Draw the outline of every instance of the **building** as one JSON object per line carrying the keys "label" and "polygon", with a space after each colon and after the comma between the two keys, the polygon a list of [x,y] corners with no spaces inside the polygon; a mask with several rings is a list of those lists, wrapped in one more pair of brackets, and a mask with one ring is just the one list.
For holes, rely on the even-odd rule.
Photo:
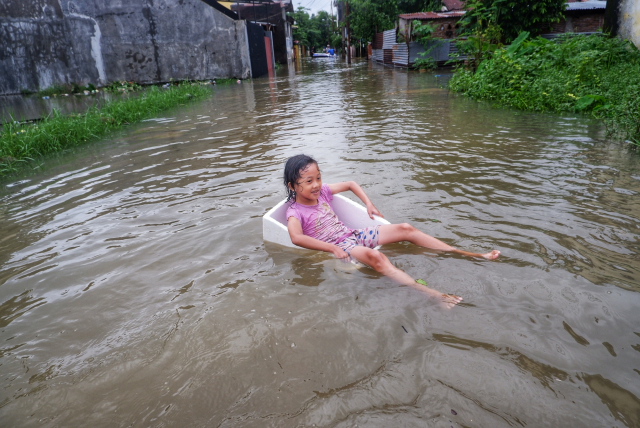
{"label": "building", "polygon": [[[435,59],[438,64],[442,65],[452,57],[457,51],[454,40],[459,35],[460,27],[459,22],[465,14],[464,3],[459,0],[443,0],[444,5],[441,12],[425,12],[402,14],[398,16],[397,34],[404,43],[396,43],[391,35],[385,34],[385,46],[380,48],[382,52],[376,52],[376,47],[382,45],[382,33],[374,39],[372,56],[380,62],[397,66],[409,67],[413,64],[420,53],[424,52],[424,48],[412,40],[412,28],[414,20],[430,24],[435,27],[433,34],[434,38],[442,40],[442,42],[434,42],[429,55]],[[546,38],[554,38],[560,34],[568,32],[590,34],[601,30],[603,25],[606,6],[606,1],[585,0],[587,1],[568,0],[563,20],[550,26],[540,27],[536,35],[540,35]]]}
{"label": "building", "polygon": [[547,38],[551,38],[555,35],[569,32],[574,33],[593,33],[601,30],[603,26],[606,6],[606,1],[584,1],[568,0],[567,7],[564,13],[565,18],[559,22],[552,24],[552,28],[541,28],[540,35]]}
{"label": "building", "polygon": [[253,75],[247,28],[251,24],[237,18],[236,14],[223,7],[213,0],[165,0],[158,2],[143,0],[85,2],[64,0],[3,0],[0,4],[0,95],[41,90],[57,84],[92,84],[99,86],[115,81],[125,80],[148,84],[187,79],[201,80],[217,78],[247,78]]}
{"label": "building", "polygon": [[287,14],[295,12],[291,0],[276,1],[274,0],[240,0],[235,2],[220,2],[232,11],[237,13],[239,18],[261,25],[265,31],[270,31],[273,39],[273,52],[276,62],[284,64],[293,60],[293,46],[292,27],[294,23],[294,19]]}

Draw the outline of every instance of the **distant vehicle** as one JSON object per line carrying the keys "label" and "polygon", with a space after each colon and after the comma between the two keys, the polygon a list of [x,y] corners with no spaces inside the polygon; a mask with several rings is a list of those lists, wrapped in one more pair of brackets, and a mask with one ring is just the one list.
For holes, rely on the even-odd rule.
{"label": "distant vehicle", "polygon": [[334,56],[328,53],[315,53],[311,56],[314,58],[329,58]]}

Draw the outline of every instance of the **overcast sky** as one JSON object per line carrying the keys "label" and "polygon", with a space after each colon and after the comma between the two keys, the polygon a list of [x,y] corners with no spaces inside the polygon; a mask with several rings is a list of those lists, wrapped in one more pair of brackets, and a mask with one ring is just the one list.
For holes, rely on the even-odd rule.
{"label": "overcast sky", "polygon": [[[310,9],[309,14],[317,14],[319,10],[324,10],[331,14],[331,4],[332,0],[292,0],[293,5],[295,10],[300,6]],[[335,9],[334,12],[335,15]]]}

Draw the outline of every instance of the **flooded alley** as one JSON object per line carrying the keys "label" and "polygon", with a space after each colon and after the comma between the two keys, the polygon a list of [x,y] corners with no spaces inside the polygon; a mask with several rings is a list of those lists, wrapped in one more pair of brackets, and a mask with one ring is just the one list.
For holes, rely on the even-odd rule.
{"label": "flooded alley", "polygon": [[[1,179],[0,193],[0,419],[6,427],[590,427],[638,427],[640,417],[640,156],[606,140],[602,123],[580,115],[541,114],[494,108],[444,90],[449,74],[416,73],[356,60],[350,67],[336,59],[309,59],[294,67],[281,67],[275,76],[215,87],[211,98],[126,128],[104,141],[78,147],[47,159],[39,168]],[[501,250],[501,258],[492,262],[429,252],[409,244],[386,245],[382,249],[395,265],[438,290],[463,296],[465,302],[447,311],[414,289],[399,286],[368,268],[351,268],[326,253],[290,249],[262,241],[262,216],[286,196],[281,176],[286,158],[302,152],[318,159],[325,183],[356,180],[391,223],[407,222],[451,245],[470,251]]]}

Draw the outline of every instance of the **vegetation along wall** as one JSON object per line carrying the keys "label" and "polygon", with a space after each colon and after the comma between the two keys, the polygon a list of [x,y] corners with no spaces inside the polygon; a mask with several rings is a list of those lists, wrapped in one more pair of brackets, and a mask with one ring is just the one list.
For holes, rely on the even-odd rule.
{"label": "vegetation along wall", "polygon": [[119,80],[131,80],[143,83],[158,83],[176,79],[249,78],[251,69],[244,21],[235,20],[199,0],[74,0],[1,0],[0,5],[0,94],[18,93],[24,90],[35,91],[60,83],[76,83],[100,85]]}

